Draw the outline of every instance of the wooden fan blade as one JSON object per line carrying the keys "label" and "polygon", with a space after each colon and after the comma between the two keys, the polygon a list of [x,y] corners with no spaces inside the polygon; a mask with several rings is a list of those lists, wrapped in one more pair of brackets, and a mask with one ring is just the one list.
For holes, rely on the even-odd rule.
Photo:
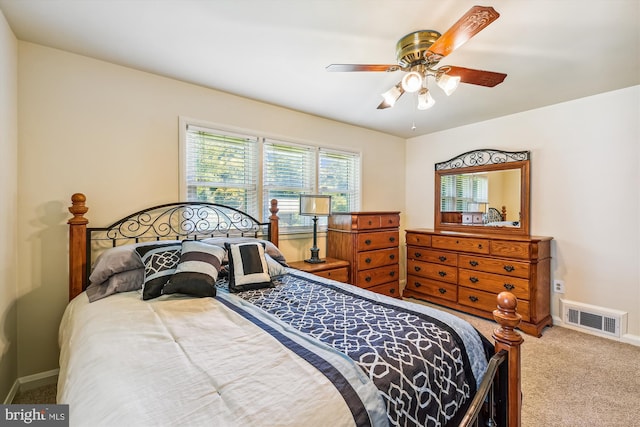
{"label": "wooden fan blade", "polygon": [[466,42],[494,21],[501,15],[492,7],[474,6],[439,38],[434,42],[428,50],[432,54],[439,56],[441,58],[446,56]]}
{"label": "wooden fan blade", "polygon": [[503,82],[507,75],[507,74],[495,72],[480,70],[454,66],[446,66],[450,69],[445,73],[450,76],[459,76],[462,83],[472,84],[489,87],[493,87]]}
{"label": "wooden fan blade", "polygon": [[365,72],[369,71],[378,72],[391,72],[396,71],[401,69],[401,67],[397,65],[379,64],[331,64],[325,68],[326,70],[332,72],[359,72],[363,71]]}

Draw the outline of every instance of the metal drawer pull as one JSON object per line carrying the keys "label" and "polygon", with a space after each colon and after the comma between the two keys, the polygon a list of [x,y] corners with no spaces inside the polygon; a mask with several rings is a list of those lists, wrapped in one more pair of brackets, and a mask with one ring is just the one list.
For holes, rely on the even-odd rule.
{"label": "metal drawer pull", "polygon": [[419,252],[415,252],[414,255],[416,258],[419,258],[423,255]]}
{"label": "metal drawer pull", "polygon": [[479,263],[476,261],[472,261],[474,260],[470,261],[469,260],[469,264],[474,267],[478,266]]}
{"label": "metal drawer pull", "polygon": [[365,262],[369,264],[370,262],[371,264],[371,259],[370,258],[366,258],[365,261]]}
{"label": "metal drawer pull", "polygon": [[370,276],[367,276],[365,279],[366,282],[370,282],[372,280]]}
{"label": "metal drawer pull", "polygon": [[371,243],[371,241],[372,240],[369,239],[365,240],[365,244],[368,245],[372,244]]}
{"label": "metal drawer pull", "polygon": [[372,221],[370,219],[368,222],[368,225],[372,225]]}
{"label": "metal drawer pull", "polygon": [[443,271],[439,271],[438,273],[441,277],[445,277],[447,274],[447,273]]}
{"label": "metal drawer pull", "polygon": [[476,277],[470,277],[469,279],[472,283],[476,283],[480,280]]}
{"label": "metal drawer pull", "polygon": [[390,291],[390,294],[394,294],[395,293],[395,289],[393,288],[392,288],[388,291]]}
{"label": "metal drawer pull", "polygon": [[507,272],[511,272],[515,270],[515,267],[514,267],[510,265],[506,265],[503,267]]}
{"label": "metal drawer pull", "polygon": [[395,237],[390,237],[389,240],[391,242],[395,242]]}
{"label": "metal drawer pull", "polygon": [[418,288],[422,286],[420,282],[413,282],[415,283],[415,287]]}
{"label": "metal drawer pull", "polygon": [[482,249],[483,247],[483,245],[482,244],[478,244],[478,249]]}
{"label": "metal drawer pull", "polygon": [[445,256],[439,256],[439,260],[442,262],[445,262],[447,259],[447,257]]}
{"label": "metal drawer pull", "polygon": [[391,260],[394,260],[395,258],[395,254],[391,254],[390,257]]}
{"label": "metal drawer pull", "polygon": [[439,288],[438,290],[441,294],[445,294],[447,291],[447,290],[443,288]]}
{"label": "metal drawer pull", "polygon": [[513,290],[516,287],[512,284],[506,283],[502,286],[505,286],[503,287],[509,291]]}
{"label": "metal drawer pull", "polygon": [[392,271],[389,273],[391,277],[394,277],[395,275],[395,271]]}
{"label": "metal drawer pull", "polygon": [[414,270],[417,272],[421,271],[421,267],[417,266],[414,266]]}
{"label": "metal drawer pull", "polygon": [[473,302],[477,302],[478,300],[479,299],[475,296],[469,296],[469,300]]}

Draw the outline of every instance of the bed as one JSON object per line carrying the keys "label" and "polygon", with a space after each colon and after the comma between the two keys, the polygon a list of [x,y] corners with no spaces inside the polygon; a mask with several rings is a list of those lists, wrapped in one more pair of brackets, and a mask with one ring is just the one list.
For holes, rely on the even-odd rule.
{"label": "bed", "polygon": [[514,330],[519,322],[516,297],[506,292],[499,295],[495,315],[498,324],[492,345],[466,322],[453,315],[427,306],[388,297],[290,268],[278,247],[278,203],[272,200],[270,221],[264,224],[236,209],[208,203],[173,203],[142,210],[103,228],[88,227],[86,197],[78,192],[72,196],[69,242],[69,302],[60,326],[60,368],[57,403],[69,404],[71,425],[96,425],[337,426],[403,426],[520,425],[520,335]]}

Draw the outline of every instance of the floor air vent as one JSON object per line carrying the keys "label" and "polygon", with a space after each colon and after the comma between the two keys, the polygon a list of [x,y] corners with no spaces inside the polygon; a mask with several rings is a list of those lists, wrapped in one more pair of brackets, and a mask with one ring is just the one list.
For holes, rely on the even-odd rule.
{"label": "floor air vent", "polygon": [[563,308],[563,320],[566,324],[585,329],[620,338],[626,331],[626,323],[627,313],[622,311],[604,308],[565,300],[561,300]]}

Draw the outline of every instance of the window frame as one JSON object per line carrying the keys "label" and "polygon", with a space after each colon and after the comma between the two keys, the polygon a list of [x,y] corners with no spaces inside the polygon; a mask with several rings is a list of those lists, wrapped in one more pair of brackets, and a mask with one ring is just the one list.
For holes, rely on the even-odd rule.
{"label": "window frame", "polygon": [[[357,177],[354,177],[356,187],[354,206],[350,206],[350,211],[360,211],[362,202],[362,152],[358,150],[352,150],[339,147],[324,145],[313,142],[306,142],[262,132],[235,127],[179,116],[179,168],[178,172],[179,186],[179,195],[181,200],[188,201],[187,184],[187,158],[186,154],[187,142],[187,130],[189,126],[221,133],[257,137],[257,152],[254,157],[257,164],[257,189],[256,212],[246,212],[263,222],[269,215],[270,200],[265,201],[264,174],[264,143],[279,144],[304,147],[313,150],[315,166],[313,181],[313,190],[311,194],[322,194],[319,183],[320,157],[322,152],[354,155],[357,159]],[[304,225],[288,226],[280,226],[280,235],[289,235],[312,232],[312,220],[307,218]],[[326,230],[327,218],[319,218],[320,231]]]}

